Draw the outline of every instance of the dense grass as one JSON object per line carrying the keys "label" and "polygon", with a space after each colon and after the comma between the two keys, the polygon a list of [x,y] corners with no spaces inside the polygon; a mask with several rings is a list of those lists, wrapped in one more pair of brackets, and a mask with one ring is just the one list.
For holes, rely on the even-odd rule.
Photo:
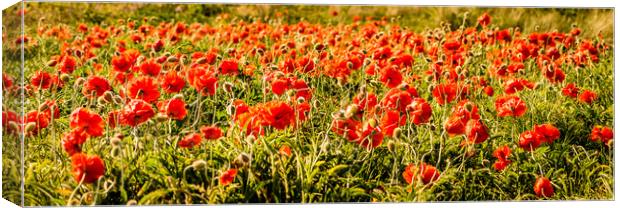
{"label": "dense grass", "polygon": [[[456,102],[442,105],[435,102],[430,90],[437,84],[422,78],[411,82],[421,97],[430,102],[433,111],[430,123],[421,125],[407,124],[401,127],[403,134],[400,138],[386,138],[381,146],[367,150],[330,131],[334,113],[346,107],[363,86],[380,98],[389,88],[364,73],[365,66],[351,75],[348,82],[344,83],[325,75],[294,74],[307,81],[313,91],[312,108],[308,119],[297,127],[284,130],[268,129],[258,142],[248,138],[237,128],[232,128],[226,110],[232,99],[242,99],[251,106],[266,100],[285,100],[287,95],[280,96],[262,92],[265,84],[260,78],[266,65],[259,68],[254,76],[220,77],[218,83],[233,82],[233,93],[227,93],[220,86],[215,96],[201,98],[193,88],[187,87],[182,91],[189,113],[183,121],[150,121],[136,128],[106,128],[105,136],[88,140],[82,148],[86,153],[99,155],[105,163],[107,173],[98,183],[78,186],[71,173],[71,158],[65,153],[61,144],[62,135],[69,130],[69,116],[76,107],[86,106],[101,115],[123,106],[111,103],[100,105],[95,100],[84,97],[74,83],[78,77],[85,77],[93,73],[93,62],[88,62],[74,70],[70,82],[58,91],[36,91],[26,97],[25,112],[36,109],[44,100],[51,99],[61,102],[60,117],[36,136],[27,136],[25,143],[25,205],[105,204],[126,204],[134,199],[139,204],[167,204],[265,202],[376,202],[503,200],[537,200],[532,187],[537,176],[543,175],[552,180],[556,193],[550,200],[613,199],[613,150],[604,144],[591,142],[589,138],[593,125],[613,126],[613,53],[610,49],[601,54],[599,62],[582,67],[561,65],[566,74],[565,83],[576,83],[580,88],[594,90],[599,97],[591,106],[561,95],[562,85],[552,84],[540,73],[534,60],[525,61],[525,72],[516,76],[537,83],[536,89],[520,91],[518,95],[527,103],[527,113],[521,118],[498,117],[494,105],[495,98],[501,96],[504,80],[490,78],[489,83],[496,91],[492,98],[477,90],[467,98],[480,107],[480,116],[488,127],[491,138],[480,145],[461,147],[463,136],[449,137],[442,127]],[[485,11],[493,17],[491,25],[503,28],[520,27],[525,34],[534,31],[570,31],[573,22],[584,30],[581,37],[595,39],[599,31],[608,42],[613,30],[610,10],[497,8],[368,7],[348,6],[338,7],[304,6],[192,5],[45,3],[28,3],[26,21],[27,33],[37,43],[25,49],[25,81],[37,70],[55,72],[56,68],[45,66],[51,57],[60,53],[61,42],[55,38],[36,35],[37,26],[65,25],[74,32],[78,23],[84,22],[88,25],[123,25],[116,20],[139,20],[152,17],[151,26],[163,22],[201,22],[217,28],[260,20],[276,27],[305,20],[328,27],[340,27],[352,23],[352,15],[386,17],[391,25],[399,25],[418,33],[437,28],[452,31],[476,25],[476,18]],[[19,192],[14,190],[19,184],[18,146],[17,137],[3,132],[3,197],[15,202],[19,200]],[[553,123],[561,132],[561,138],[549,145],[544,145],[530,153],[517,147],[518,135],[536,124]],[[196,129],[194,121],[201,125],[218,124],[225,130],[225,138],[215,141],[204,141],[199,147],[191,149],[179,148],[177,144],[181,136]],[[409,163],[430,163],[442,172],[440,180],[428,185],[408,185],[401,174]],[[502,43],[471,49],[474,55],[462,67],[467,77],[478,75],[491,77],[486,67],[492,65],[486,53],[503,47]],[[217,48],[223,51],[240,45],[236,44],[223,45],[206,38],[194,44],[185,38],[175,45],[166,47],[163,51],[186,54]],[[3,72],[17,77],[18,49],[13,41],[15,33],[8,32],[3,47]],[[218,185],[218,177],[240,154],[250,154],[252,163],[240,169],[234,183],[227,186]],[[493,151],[500,145],[509,145],[513,151],[511,165],[501,173],[493,169]],[[111,44],[97,51],[98,61],[104,68],[96,73],[106,76],[111,71],[110,60],[116,50]],[[430,66],[425,55],[417,55],[413,66],[404,71],[405,77],[424,74]],[[4,28],[15,28],[17,18],[14,7],[3,12]],[[19,109],[20,103],[5,93],[3,111]],[[118,150],[111,145],[111,138],[118,133],[125,135]],[[289,145],[293,154],[288,157],[277,152],[282,145]],[[128,42],[127,47],[137,49],[147,55],[149,50],[142,45]],[[260,66],[259,57],[247,55],[244,61]],[[198,170],[191,165],[198,160],[206,161],[206,168]],[[221,19],[223,13],[230,13],[231,19]],[[162,93],[162,100],[175,96]],[[330,11],[338,11],[339,15],[333,18]],[[129,38],[123,35],[111,41]],[[284,18],[276,17],[280,11]],[[114,86],[116,94],[120,86]]]}

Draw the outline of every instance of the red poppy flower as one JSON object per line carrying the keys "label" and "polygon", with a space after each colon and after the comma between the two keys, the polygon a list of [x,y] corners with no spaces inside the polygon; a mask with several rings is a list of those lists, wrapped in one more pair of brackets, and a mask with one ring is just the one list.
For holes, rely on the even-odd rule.
{"label": "red poppy flower", "polygon": [[508,81],[507,81],[504,86],[504,92],[507,94],[512,94],[522,90],[526,87],[530,89],[531,89],[534,87],[534,83],[532,83],[526,80],[522,79],[512,79]]}
{"label": "red poppy flower", "polygon": [[196,133],[192,133],[185,136],[185,137],[178,142],[179,147],[186,148],[192,148],[200,144],[202,140],[202,138],[200,134]]}
{"label": "red poppy flower", "polygon": [[292,107],[286,103],[282,102],[275,101],[267,103],[264,107],[264,111],[262,111],[262,115],[268,125],[280,130],[284,129],[292,123],[294,122],[295,117],[295,113]]}
{"label": "red poppy flower", "polygon": [[541,177],[538,177],[534,185],[534,191],[538,197],[552,197],[554,194],[554,189],[549,179],[543,176],[539,176]]}
{"label": "red poppy flower", "polygon": [[366,125],[361,133],[361,135],[357,141],[361,146],[367,148],[367,149],[374,148],[378,147],[382,142],[384,138],[384,135],[380,128],[376,127],[374,128],[369,125]]}
{"label": "red poppy flower", "polygon": [[488,14],[488,13],[484,12],[486,13],[483,13],[480,17],[479,16],[477,20],[478,24],[482,26],[483,27],[485,27],[491,23],[491,18]]}
{"label": "red poppy flower", "polygon": [[435,98],[438,104],[443,105],[447,103],[449,103],[456,99],[458,94],[458,97],[464,97],[464,95],[468,94],[467,88],[463,87],[459,87],[454,83],[452,84],[440,84],[435,87],[432,92],[433,97]]}
{"label": "red poppy flower", "polygon": [[139,99],[132,99],[129,103],[125,105],[120,115],[120,120],[122,124],[134,127],[149,120],[149,119],[155,115],[155,113],[151,105],[143,100]]}
{"label": "red poppy flower", "polygon": [[393,131],[400,126],[402,126],[406,124],[406,118],[405,116],[401,116],[399,111],[395,110],[390,110],[385,112],[381,119],[380,125],[382,132],[389,136],[393,135]]}
{"label": "red poppy flower", "polygon": [[273,93],[277,95],[281,95],[285,93],[286,89],[287,91],[289,87],[289,80],[285,78],[281,78],[274,80],[271,84],[271,88]]}
{"label": "red poppy flower", "polygon": [[49,73],[42,71],[37,71],[31,78],[30,82],[33,88],[38,89],[49,89],[52,83],[52,77]]}
{"label": "red poppy flower", "polygon": [[185,80],[180,76],[179,76],[175,70],[171,70],[168,72],[160,78],[161,84],[161,88],[167,93],[177,93],[181,91],[185,86]]}
{"label": "red poppy flower", "polygon": [[497,160],[494,164],[494,169],[497,171],[501,171],[505,169],[511,162],[512,161],[506,160]]}
{"label": "red poppy flower", "polygon": [[[12,88],[13,84],[13,78],[11,76],[4,73],[2,73],[2,88],[4,92],[6,90]],[[37,83],[37,81],[34,82]],[[38,83],[40,83],[39,81]]]}
{"label": "red poppy flower", "polygon": [[551,143],[560,137],[560,132],[556,127],[551,124],[542,124],[540,125],[535,125],[534,127],[534,131],[542,135],[543,137],[542,141],[541,142]]}
{"label": "red poppy flower", "polygon": [[144,61],[139,67],[140,72],[146,75],[154,76],[158,76],[160,73],[162,66],[153,60],[151,59]]}
{"label": "red poppy flower", "polygon": [[230,59],[226,60],[223,60],[220,64],[219,69],[221,74],[228,75],[237,75],[239,72],[239,67],[237,61]]}
{"label": "red poppy flower", "polygon": [[76,69],[76,60],[71,56],[63,56],[62,60],[58,66],[60,71],[63,73],[70,74]]}
{"label": "red poppy flower", "polygon": [[212,126],[203,126],[200,128],[200,132],[202,133],[204,138],[207,140],[216,140],[222,137],[222,130],[218,127],[214,125]]}
{"label": "red poppy flower", "polygon": [[107,119],[107,123],[110,128],[115,128],[120,122],[120,116],[122,112],[121,110],[111,110],[113,111],[109,111]]}
{"label": "red poppy flower", "polygon": [[77,182],[83,181],[83,183],[93,183],[97,181],[101,177],[105,174],[105,167],[104,163],[98,156],[94,155],[90,156],[82,153],[76,153],[71,156],[72,161],[72,165],[73,169],[72,170],[74,177]]}
{"label": "red poppy flower", "polygon": [[48,115],[45,113],[38,111],[29,111],[25,116],[26,124],[29,123],[34,123],[36,124],[34,129],[30,132],[26,132],[26,134],[37,135],[39,131],[49,126],[50,119]]}
{"label": "red poppy flower", "polygon": [[99,76],[90,76],[85,83],[82,90],[83,95],[87,97],[91,97],[93,94],[97,97],[101,96],[102,95],[107,91],[112,89],[112,88],[106,79]]}
{"label": "red poppy flower", "polygon": [[585,90],[579,95],[578,100],[581,102],[585,103],[590,104],[597,99],[597,94],[594,92],[589,90]]}
{"label": "red poppy flower", "polygon": [[352,102],[357,105],[359,106],[359,111],[362,112],[366,111],[370,112],[374,112],[378,102],[377,99],[376,95],[373,93],[364,93],[354,97]]}
{"label": "red poppy flower", "polygon": [[388,66],[381,69],[380,74],[380,81],[385,84],[388,88],[394,88],[398,86],[402,83],[403,79],[402,75],[398,69],[397,70],[397,66]]}
{"label": "red poppy flower", "polygon": [[81,147],[83,143],[87,140],[88,136],[87,134],[82,131],[73,130],[68,133],[64,135],[62,142],[63,149],[66,151],[69,156],[71,156],[76,153],[80,153],[82,151]]}
{"label": "red poppy flower", "polygon": [[527,108],[525,104],[519,97],[515,96],[504,96],[497,99],[496,98],[495,105],[499,117],[503,117],[510,116],[519,117],[525,114]]}
{"label": "red poppy flower", "polygon": [[225,172],[219,177],[220,183],[220,185],[225,186],[233,182],[237,174],[237,170],[235,169],[230,169]]}
{"label": "red poppy flower", "polygon": [[419,125],[424,123],[428,123],[432,114],[432,110],[430,104],[427,103],[424,99],[420,98],[414,98],[410,105],[409,104],[407,109],[410,115],[410,117],[415,125]]}
{"label": "red poppy flower", "polygon": [[499,147],[493,152],[493,156],[499,160],[507,160],[511,153],[511,149],[506,145],[504,146]]}
{"label": "red poppy flower", "polygon": [[133,63],[129,56],[121,55],[120,56],[116,56],[112,57],[111,61],[112,67],[113,65],[113,70],[120,72],[126,72],[132,67]]}
{"label": "red poppy flower", "polygon": [[483,88],[484,93],[488,96],[490,96],[490,97],[494,95],[494,91],[492,86],[487,86]]}
{"label": "red poppy flower", "polygon": [[310,89],[310,88],[305,81],[300,79],[297,79],[293,81],[292,80],[291,87],[296,90],[296,98],[302,97],[306,100],[310,100],[312,97],[312,92]]}
{"label": "red poppy flower", "polygon": [[467,143],[469,143],[478,144],[483,142],[487,139],[489,138],[488,129],[480,119],[472,119],[467,122],[466,127],[466,131],[465,131],[467,138]]}
{"label": "red poppy flower", "polygon": [[199,92],[203,95],[207,96],[209,95],[213,95],[216,93],[217,83],[217,78],[214,72],[202,67],[197,67],[189,70],[188,73],[188,80],[191,86],[195,88]]}
{"label": "red poppy flower", "polygon": [[437,181],[439,178],[441,173],[433,166],[425,163],[423,163],[416,167],[415,165],[411,164],[406,167],[405,170],[402,175],[405,180],[408,184],[412,184],[413,182],[418,180],[421,179],[424,184],[428,184],[432,182]]}
{"label": "red poppy flower", "polygon": [[104,122],[102,118],[97,114],[85,108],[76,108],[70,116],[70,127],[74,130],[84,132],[89,135],[93,137],[103,136]]}
{"label": "red poppy flower", "polygon": [[280,149],[279,148],[279,153],[288,157],[292,156],[291,155],[291,150],[289,146],[287,145],[282,145]]}
{"label": "red poppy flower", "polygon": [[413,98],[418,97],[418,94],[415,88],[406,85],[398,88],[392,88],[384,95],[385,97],[381,100],[381,104],[383,108],[390,109],[394,109],[402,112],[406,112],[408,104],[409,106],[413,100]]}
{"label": "red poppy flower", "polygon": [[184,101],[178,98],[172,98],[172,99],[161,101],[157,103],[157,107],[159,111],[163,113],[170,118],[176,120],[182,120],[186,117],[187,113],[185,106],[186,105]]}
{"label": "red poppy flower", "polygon": [[613,130],[610,128],[608,127],[597,126],[593,127],[590,137],[591,141],[596,142],[602,142],[606,144],[611,140],[613,139]]}
{"label": "red poppy flower", "polygon": [[545,139],[544,136],[532,130],[528,130],[520,134],[519,139],[519,147],[527,151],[532,151],[540,146],[541,142]]}
{"label": "red poppy flower", "polygon": [[130,83],[128,89],[128,96],[132,99],[141,99],[147,102],[151,103],[158,100],[160,96],[160,93],[156,84],[153,78],[145,76],[142,76],[135,80]]}
{"label": "red poppy flower", "polygon": [[41,111],[46,114],[51,118],[56,119],[60,118],[60,110],[58,106],[54,100],[46,100],[43,104],[42,102],[42,106],[46,106],[45,110]]}
{"label": "red poppy flower", "polygon": [[571,97],[576,99],[579,93],[579,88],[576,87],[574,83],[568,83],[562,90],[562,94],[565,96]]}

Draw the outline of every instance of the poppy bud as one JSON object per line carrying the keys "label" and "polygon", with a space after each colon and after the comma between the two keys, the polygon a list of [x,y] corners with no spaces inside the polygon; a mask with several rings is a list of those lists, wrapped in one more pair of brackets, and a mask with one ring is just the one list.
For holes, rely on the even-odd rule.
{"label": "poppy bud", "polygon": [[376,119],[372,118],[368,121],[368,125],[369,123],[370,127],[375,128],[377,127],[377,123],[378,124]]}
{"label": "poppy bud", "polygon": [[46,65],[50,67],[53,67],[57,65],[57,60],[51,60],[47,62]]}
{"label": "poppy bud", "polygon": [[181,65],[176,65],[174,68],[175,71],[180,72],[182,68],[181,69]]}
{"label": "poppy bud", "polygon": [[121,53],[119,51],[115,51],[114,54],[114,56],[121,56]]}
{"label": "poppy bud", "polygon": [[155,116],[155,120],[158,122],[164,122],[168,120],[169,118],[166,114],[160,113],[159,113]]}
{"label": "poppy bud", "polygon": [[392,153],[394,153],[395,147],[396,145],[394,141],[393,140],[389,140],[387,144],[388,151]]}
{"label": "poppy bud", "polygon": [[229,82],[225,82],[223,86],[224,86],[224,91],[228,93],[232,93],[233,91],[233,84]]}
{"label": "poppy bud", "polygon": [[9,121],[8,123],[9,129],[17,130],[19,127],[17,123],[13,121]]}
{"label": "poppy bud", "polygon": [[27,133],[35,129],[37,124],[34,122],[28,122],[25,127],[25,132]]}
{"label": "poppy bud", "polygon": [[173,97],[173,99],[179,99],[183,100],[184,99],[184,95],[182,94],[175,94]]}
{"label": "poppy bud", "polygon": [[111,150],[111,156],[114,157],[118,157],[120,154],[121,150],[119,146],[114,146]]}
{"label": "poppy bud", "polygon": [[120,145],[122,141],[121,139],[115,136],[116,137],[112,137],[110,140],[110,142],[113,147],[117,147],[120,146]]}
{"label": "poppy bud", "polygon": [[79,50],[75,50],[74,53],[76,57],[82,57],[83,53],[82,51],[78,49]]}
{"label": "poppy bud", "polygon": [[165,57],[168,57],[172,54],[170,52],[166,52],[162,55]]}
{"label": "poppy bud", "polygon": [[191,164],[191,167],[195,170],[200,171],[205,169],[207,165],[207,162],[204,160],[200,159],[195,161]]}
{"label": "poppy bud", "polygon": [[174,56],[169,56],[171,57],[168,57],[166,61],[168,62],[175,63],[179,61],[179,60],[178,58]]}
{"label": "poppy bud", "polygon": [[138,204],[137,201],[132,199],[133,200],[129,200],[127,203],[127,206],[134,206]]}
{"label": "poppy bud", "polygon": [[115,104],[119,105],[123,104],[123,99],[118,95],[117,95],[113,97],[113,100]]}
{"label": "poppy bud", "polygon": [[201,64],[203,64],[207,62],[207,59],[204,57],[202,57],[198,59],[197,58],[196,63]]}
{"label": "poppy bud", "polygon": [[246,141],[247,143],[251,143],[255,141],[256,137],[254,135],[250,135],[246,137]]}
{"label": "poppy bud", "polygon": [[109,102],[105,100],[106,99],[102,96],[100,97],[98,97],[97,100],[97,104],[102,105],[108,104]]}
{"label": "poppy bud", "polygon": [[107,91],[105,92],[104,92],[103,96],[102,96],[104,100],[108,103],[113,101],[113,95],[111,91]]}
{"label": "poppy bud", "polygon": [[342,87],[346,84],[346,80],[343,78],[342,77],[338,77],[337,80],[337,82],[338,86]]}
{"label": "poppy bud", "polygon": [[345,118],[349,119],[350,118],[357,114],[359,109],[359,105],[355,104],[352,104],[348,106],[344,114]]}
{"label": "poppy bud", "polygon": [[305,102],[305,98],[303,97],[298,97],[297,99],[297,103],[301,103]]}
{"label": "poppy bud", "polygon": [[44,111],[48,109],[49,107],[50,106],[46,103],[43,103],[39,106],[38,111]]}
{"label": "poppy bud", "polygon": [[64,82],[66,82],[70,81],[70,76],[68,74],[64,74],[64,73],[60,75],[60,80]]}
{"label": "poppy bud", "polygon": [[402,129],[398,127],[394,129],[392,137],[395,138],[400,138],[400,137],[402,134]]}
{"label": "poppy bud", "polygon": [[82,86],[83,86],[83,85],[86,81],[86,79],[82,77],[80,77],[77,79],[76,80],[74,84],[76,86],[74,86],[76,89]]}
{"label": "poppy bud", "polygon": [[354,65],[353,62],[349,61],[347,63],[347,68],[349,69],[353,69]]}
{"label": "poppy bud", "polygon": [[246,153],[242,153],[236,158],[235,163],[242,166],[239,167],[246,167],[251,161],[251,156]]}

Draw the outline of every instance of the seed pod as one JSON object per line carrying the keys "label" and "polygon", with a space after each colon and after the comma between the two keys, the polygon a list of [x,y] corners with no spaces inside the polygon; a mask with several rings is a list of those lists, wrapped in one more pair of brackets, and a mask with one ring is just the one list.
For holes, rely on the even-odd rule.
{"label": "seed pod", "polygon": [[234,160],[232,165],[236,167],[234,168],[241,168],[246,167],[249,165],[251,160],[251,156],[246,153],[242,153]]}
{"label": "seed pod", "polygon": [[350,104],[345,111],[344,116],[348,119],[352,117],[358,113],[359,109],[359,105],[355,104]]}
{"label": "seed pod", "polygon": [[207,162],[204,160],[201,159],[194,161],[191,165],[192,168],[197,171],[201,171],[205,169],[207,165]]}

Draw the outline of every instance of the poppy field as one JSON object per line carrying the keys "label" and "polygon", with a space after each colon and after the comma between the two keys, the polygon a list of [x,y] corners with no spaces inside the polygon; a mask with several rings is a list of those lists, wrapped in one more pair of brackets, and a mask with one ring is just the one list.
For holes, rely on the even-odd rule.
{"label": "poppy field", "polygon": [[[3,10],[2,136],[3,198],[27,205],[129,205],[174,204],[464,201],[563,200],[612,200],[614,192],[613,67],[612,10],[598,9],[450,8],[380,7],[365,13],[361,6],[179,5],[55,3],[27,3],[25,8],[15,7]],[[25,34],[20,36],[18,20],[25,17]],[[24,142],[24,167],[20,161],[20,137]],[[24,171],[23,203],[20,188],[21,167]],[[20,56],[25,58],[22,78],[20,67]],[[62,19],[50,14],[69,13]],[[534,14],[549,14],[538,20]]]}

